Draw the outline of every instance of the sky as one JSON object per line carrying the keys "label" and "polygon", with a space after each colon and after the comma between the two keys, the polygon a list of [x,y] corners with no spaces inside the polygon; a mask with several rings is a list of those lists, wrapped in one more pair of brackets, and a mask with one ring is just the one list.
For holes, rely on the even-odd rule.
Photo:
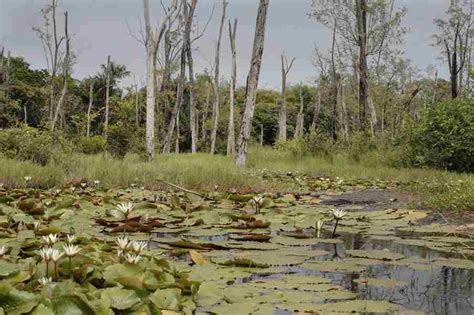
{"label": "sky", "polygon": [[[97,73],[101,64],[106,63],[107,55],[111,55],[111,59],[127,66],[139,83],[145,79],[145,47],[135,39],[140,33],[143,17],[142,0],[59,0],[59,20],[63,19],[61,12],[65,10],[69,12],[70,25],[69,30],[72,35],[72,48],[77,58],[73,71],[73,76],[80,79]],[[317,71],[311,64],[311,54],[315,46],[323,50],[330,47],[330,35],[327,30],[309,17],[311,0],[270,0],[268,14],[264,53],[259,87],[277,89],[280,84],[280,55],[284,52],[287,56],[297,58],[287,80],[293,83],[302,82],[308,83],[313,82],[317,75]],[[4,46],[14,55],[22,55],[35,69],[47,67],[41,43],[31,28],[42,23],[40,10],[49,1],[45,0],[0,0],[0,46]],[[410,29],[402,48],[405,52],[405,57],[410,59],[422,72],[429,66],[434,64],[439,70],[440,76],[447,77],[447,67],[440,61],[438,48],[432,46],[431,36],[435,31],[432,19],[442,17],[451,0],[396,0],[397,7],[404,6],[409,10],[402,24]],[[249,69],[258,0],[229,0],[227,18],[238,18],[237,43],[238,84],[243,85]],[[221,11],[221,0],[199,0],[195,18],[198,27],[202,30],[215,5],[215,10],[204,36],[194,44],[195,71],[198,72],[211,67],[214,57]],[[229,38],[227,24],[223,34],[220,71],[223,78],[228,78],[231,66]],[[157,25],[162,13],[159,0],[150,0],[152,12],[152,19]],[[122,87],[132,83],[132,76],[122,82]]]}

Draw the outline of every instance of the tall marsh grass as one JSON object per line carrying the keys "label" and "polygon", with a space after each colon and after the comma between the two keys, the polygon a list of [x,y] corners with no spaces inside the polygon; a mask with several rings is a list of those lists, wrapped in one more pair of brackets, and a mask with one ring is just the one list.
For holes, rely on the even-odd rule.
{"label": "tall marsh grass", "polygon": [[370,179],[391,180],[398,182],[412,183],[409,188],[426,195],[426,205],[433,207],[455,209],[474,209],[474,177],[469,174],[462,174],[426,169],[400,169],[384,166],[379,162],[381,158],[374,154],[364,156],[358,163],[343,154],[336,154],[330,160],[312,156],[296,156],[290,152],[268,148],[253,147],[250,151],[247,168],[236,168],[232,157],[204,154],[181,154],[157,155],[155,161],[146,164],[138,155],[127,155],[123,161],[104,154],[88,155],[76,153],[55,159],[44,166],[0,157],[0,181],[11,187],[21,187],[25,185],[24,176],[33,177],[32,183],[39,187],[60,186],[73,179],[99,180],[104,187],[126,187],[135,184],[155,189],[166,188],[159,180],[165,180],[190,189],[209,191],[216,189],[224,191],[285,191],[299,189],[287,182],[262,179],[256,175],[263,169],[276,173],[298,172],[306,175],[323,176],[336,176],[346,179]]}

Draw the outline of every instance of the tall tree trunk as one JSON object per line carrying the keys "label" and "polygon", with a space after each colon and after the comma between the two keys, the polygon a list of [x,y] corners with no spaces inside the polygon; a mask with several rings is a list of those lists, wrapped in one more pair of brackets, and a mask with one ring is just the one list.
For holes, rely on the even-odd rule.
{"label": "tall tree trunk", "polygon": [[190,119],[191,141],[191,152],[195,154],[197,150],[198,132],[198,126],[197,121],[196,110],[194,100],[195,86],[194,77],[191,36],[190,36],[192,28],[192,23],[196,6],[197,4],[197,0],[192,0],[186,18],[186,49],[188,66],[189,74],[189,99]]}
{"label": "tall tree trunk", "polygon": [[69,68],[70,62],[69,63],[70,53],[70,40],[68,32],[68,14],[67,10],[64,14],[65,18],[65,31],[66,51],[65,56],[63,62],[63,85],[60,97],[57,104],[52,122],[51,123],[51,133],[54,133],[59,114],[64,102],[67,90],[67,77],[69,72]]}
{"label": "tall tree trunk", "polygon": [[316,130],[317,123],[318,123],[321,106],[321,85],[319,85],[317,95],[317,101],[314,108],[313,116],[311,125],[310,129],[312,132]]}
{"label": "tall tree trunk", "polygon": [[433,91],[432,102],[430,103],[435,104],[437,98],[438,84],[438,71],[436,68],[435,73],[435,77]]}
{"label": "tall tree trunk", "polygon": [[264,141],[264,126],[261,122],[260,127],[260,146],[263,147]]}
{"label": "tall tree trunk", "polygon": [[367,22],[368,4],[368,0],[356,0],[357,29],[358,31],[359,60],[359,129],[362,131],[366,131],[367,125],[367,118],[366,111],[368,107],[369,94],[368,77],[367,52]]}
{"label": "tall tree trunk", "polygon": [[303,136],[304,130],[304,104],[303,93],[302,84],[301,82],[299,91],[300,97],[300,107],[299,111],[297,115],[297,119],[295,129],[294,139],[300,138]]}
{"label": "tall tree trunk", "polygon": [[227,155],[235,155],[235,133],[234,110],[234,106],[235,90],[237,73],[236,52],[236,38],[237,20],[235,18],[233,28],[229,19],[229,34],[232,57],[231,82],[230,80],[229,108],[229,115],[228,132],[227,151]]}
{"label": "tall tree trunk", "polygon": [[109,120],[109,116],[110,90],[110,75],[111,67],[110,56],[109,54],[107,58],[106,75],[106,97],[105,112],[104,133],[104,138],[107,139],[108,133],[107,135],[108,129]]}
{"label": "tall tree trunk", "polygon": [[451,95],[452,99],[456,99],[458,96],[458,72],[459,74],[458,67],[458,57],[456,40],[455,39],[454,50],[453,48],[452,59],[452,63],[450,76],[451,86]]}
{"label": "tall tree trunk", "polygon": [[178,110],[176,117],[176,132],[175,149],[175,153],[177,153],[177,155],[180,151],[180,114]]}
{"label": "tall tree trunk", "polygon": [[173,0],[171,6],[161,24],[158,28],[155,35],[152,29],[150,19],[150,15],[149,0],[143,0],[145,25],[146,41],[147,69],[146,105],[146,149],[148,161],[152,161],[154,157],[155,137],[155,100],[156,70],[156,57],[161,40],[167,24],[170,19],[177,10],[177,0]]}
{"label": "tall tree trunk", "polygon": [[209,105],[210,101],[210,97],[212,86],[212,82],[208,82],[207,88],[206,99],[203,110],[202,115],[202,119],[201,117],[202,123],[202,137],[201,135],[202,140],[200,140],[204,143],[206,142],[207,134],[206,121],[207,123]]}
{"label": "tall tree trunk", "polygon": [[282,80],[281,87],[281,94],[279,114],[278,121],[278,140],[283,141],[287,140],[287,125],[286,104],[286,95],[287,77],[290,70],[294,62],[295,58],[292,58],[291,62],[288,65],[288,61],[285,55],[281,54],[281,82]]}
{"label": "tall tree trunk", "polygon": [[136,128],[138,131],[139,125],[139,93],[137,84],[136,81],[134,85],[135,91],[135,120]]}
{"label": "tall tree trunk", "polygon": [[87,112],[87,120],[86,135],[89,139],[90,135],[91,115],[91,111],[93,103],[93,85],[94,87],[93,81],[91,81],[89,91],[89,102]]}
{"label": "tall tree trunk", "polygon": [[244,166],[246,163],[248,147],[248,142],[250,138],[250,135],[255,106],[255,102],[257,90],[264,47],[265,30],[267,11],[269,4],[269,0],[260,0],[257,16],[251,63],[250,69],[247,79],[245,105],[237,146],[236,161],[236,166]]}
{"label": "tall tree trunk", "polygon": [[334,141],[338,140],[337,139],[337,131],[338,127],[337,120],[337,112],[338,104],[340,97],[339,81],[341,80],[340,76],[337,72],[335,58],[336,39],[337,21],[335,20],[332,36],[331,57],[332,77],[334,93],[333,97],[331,127],[331,133]]}
{"label": "tall tree trunk", "polygon": [[178,82],[176,99],[175,106],[171,114],[171,118],[170,119],[166,137],[164,141],[163,149],[163,153],[170,153],[171,145],[175,127],[177,120],[184,98],[185,79],[186,65],[186,47],[182,47],[181,52],[180,73],[178,78]]}
{"label": "tall tree trunk", "polygon": [[226,0],[223,0],[222,5],[222,13],[220,25],[218,38],[216,46],[215,60],[214,69],[213,96],[213,124],[211,132],[211,149],[210,153],[214,154],[216,149],[217,133],[218,124],[219,116],[219,76],[220,54],[220,50],[222,34],[224,25],[226,12],[226,8],[228,3]]}

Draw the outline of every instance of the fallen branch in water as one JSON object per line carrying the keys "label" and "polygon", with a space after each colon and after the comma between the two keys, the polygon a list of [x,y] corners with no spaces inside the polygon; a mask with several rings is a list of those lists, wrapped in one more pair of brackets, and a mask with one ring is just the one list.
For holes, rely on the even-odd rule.
{"label": "fallen branch in water", "polygon": [[214,200],[214,199],[202,194],[185,188],[169,182],[162,179],[157,179],[158,181],[163,183],[172,187],[183,191],[189,193],[196,195],[207,200]]}

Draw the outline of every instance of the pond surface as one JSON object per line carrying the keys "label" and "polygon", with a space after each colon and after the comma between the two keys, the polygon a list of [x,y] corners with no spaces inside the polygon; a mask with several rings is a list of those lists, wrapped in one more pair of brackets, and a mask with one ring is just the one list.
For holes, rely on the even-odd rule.
{"label": "pond surface", "polygon": [[[430,223],[430,212],[410,209],[398,198],[383,189],[342,194],[336,191],[301,194],[261,194],[256,208],[255,194],[242,195],[223,193],[211,194],[212,200],[185,193],[148,191],[139,189],[117,190],[99,190],[88,188],[52,192],[33,190],[0,191],[0,245],[8,247],[8,254],[0,260],[0,295],[15,301],[20,309],[61,308],[64,300],[71,312],[87,308],[92,315],[99,307],[120,310],[147,312],[155,308],[186,314],[285,314],[304,313],[333,314],[361,313],[432,314],[474,314],[474,240],[457,225]],[[59,271],[50,287],[39,285],[39,278],[48,273],[47,265],[37,255],[44,245],[39,236],[57,232],[61,240],[55,247],[61,250],[67,234],[75,234],[81,251],[71,266],[63,259],[57,267]],[[127,263],[120,254],[116,240],[120,236],[147,242],[148,246],[137,263]],[[124,217],[117,213],[117,204],[130,201],[135,206],[130,216]],[[336,207],[346,213],[336,221],[334,211]],[[0,307],[15,308],[0,300]],[[111,298],[116,295],[124,296],[124,300]],[[81,291],[80,301],[75,294]]]}

